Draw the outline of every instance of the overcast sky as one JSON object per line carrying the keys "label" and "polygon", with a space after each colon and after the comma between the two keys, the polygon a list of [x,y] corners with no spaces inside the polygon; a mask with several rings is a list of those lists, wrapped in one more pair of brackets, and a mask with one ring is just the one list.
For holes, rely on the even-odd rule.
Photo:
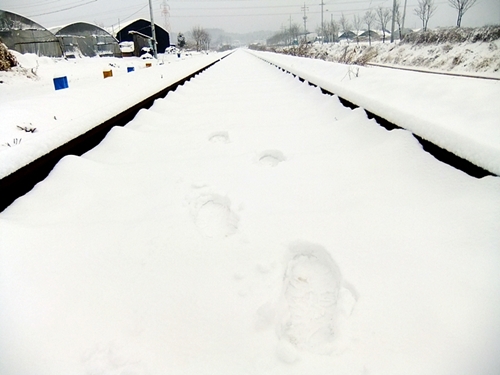
{"label": "overcast sky", "polygon": [[[307,30],[314,31],[321,22],[321,0],[306,1],[282,0],[221,0],[217,1],[203,0],[194,1],[178,0],[152,0],[155,22],[173,32],[186,32],[196,25],[206,28],[219,28],[229,32],[247,32],[265,30],[275,31],[289,26],[290,22],[300,24],[303,28],[304,4],[307,12]],[[149,18],[149,0],[1,0],[0,8],[20,14],[31,19],[48,28],[78,21],[83,21],[107,27],[113,26],[117,28],[119,24],[138,18]],[[354,14],[363,15],[367,9],[380,6],[392,8],[392,0],[324,0],[323,17],[325,22],[332,18],[338,20],[342,12],[351,19]],[[500,24],[500,0],[477,0],[477,2],[464,16],[461,26],[481,26],[487,24]],[[434,0],[437,10],[430,20],[429,27],[452,26],[456,23],[457,11],[448,5],[448,0]],[[412,13],[419,0],[407,0],[407,16],[405,25],[411,28],[419,28],[422,22]]]}

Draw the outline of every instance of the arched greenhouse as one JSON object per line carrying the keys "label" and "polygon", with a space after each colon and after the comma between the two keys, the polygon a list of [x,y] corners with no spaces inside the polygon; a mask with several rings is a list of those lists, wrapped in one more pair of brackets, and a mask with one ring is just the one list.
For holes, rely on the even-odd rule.
{"label": "arched greenhouse", "polygon": [[33,53],[40,56],[59,57],[63,57],[63,51],[60,43],[56,36],[44,27],[33,21],[23,16],[11,12],[0,10],[0,37],[2,41],[9,49],[17,51],[21,53]]}
{"label": "arched greenhouse", "polygon": [[67,57],[84,56],[92,57],[97,56],[103,57],[108,56],[121,57],[121,52],[117,41],[110,33],[98,26],[83,22],[78,22],[59,28],[55,28],[51,29],[59,40]]}

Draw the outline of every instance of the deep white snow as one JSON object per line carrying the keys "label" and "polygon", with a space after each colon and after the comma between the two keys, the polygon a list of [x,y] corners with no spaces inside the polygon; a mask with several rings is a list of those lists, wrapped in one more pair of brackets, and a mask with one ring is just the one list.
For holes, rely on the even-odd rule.
{"label": "deep white snow", "polygon": [[392,123],[409,130],[427,140],[487,170],[496,175],[500,175],[500,107],[497,99],[500,94],[500,81],[431,74],[374,67],[363,67],[339,64],[318,60],[284,55],[267,52],[252,52],[255,54],[361,107],[378,115]]}
{"label": "deep white snow", "polygon": [[[184,55],[180,58],[175,55],[162,55],[161,60],[145,60],[138,58],[81,58],[66,60],[41,57],[31,54],[23,55],[13,52],[20,62],[21,68],[15,68],[13,72],[0,72],[0,78],[3,82],[0,86],[0,112],[2,116],[0,127],[0,178],[9,175],[20,168],[91,129],[135,104],[196,71],[225,56],[225,54],[208,54]],[[57,77],[67,77],[69,88],[55,91],[53,79]],[[104,71],[112,71],[112,77],[104,79]],[[126,73],[129,67],[135,70],[130,73]],[[145,64],[152,64],[148,69]],[[28,130],[35,129],[34,133]]]}
{"label": "deep white snow", "polygon": [[159,374],[464,374],[496,374],[500,364],[500,273],[500,180],[497,176],[476,179],[437,161],[424,151],[408,131],[387,131],[366,117],[365,111],[345,109],[338,101],[245,52],[239,50],[138,115],[129,125],[114,128],[100,145],[81,157],[67,156],[55,167],[50,176],[0,214],[0,374],[83,374],[130,375]]}

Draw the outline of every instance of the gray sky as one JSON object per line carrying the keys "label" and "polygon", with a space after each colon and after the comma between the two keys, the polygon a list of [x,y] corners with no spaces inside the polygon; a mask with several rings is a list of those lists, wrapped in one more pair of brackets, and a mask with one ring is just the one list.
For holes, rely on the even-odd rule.
{"label": "gray sky", "polygon": [[[307,30],[314,31],[321,22],[321,0],[306,1],[280,0],[221,0],[217,1],[203,0],[194,1],[178,0],[152,0],[155,22],[173,32],[185,32],[197,25],[206,28],[219,28],[229,32],[247,32],[265,30],[276,31],[283,27],[288,27],[290,20],[303,26],[303,12],[304,2],[307,9]],[[138,18],[149,18],[149,0],[1,0],[0,8],[20,14],[33,20],[48,28],[78,21],[83,21],[109,27]],[[354,14],[363,15],[367,9],[380,6],[392,8],[392,0],[324,0],[323,15],[325,23],[332,18],[338,20],[342,12],[351,19]],[[487,24],[500,24],[500,0],[480,0],[465,14],[461,26],[481,26]],[[429,27],[452,26],[456,23],[457,11],[448,5],[448,0],[433,0],[438,8],[429,21]],[[421,28],[420,20],[412,13],[419,0],[407,0],[407,16],[405,25],[411,28]]]}

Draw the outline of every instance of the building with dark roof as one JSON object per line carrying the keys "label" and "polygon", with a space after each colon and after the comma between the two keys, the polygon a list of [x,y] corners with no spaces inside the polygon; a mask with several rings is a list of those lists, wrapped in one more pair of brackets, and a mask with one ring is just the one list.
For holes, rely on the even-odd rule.
{"label": "building with dark roof", "polygon": [[[136,20],[121,27],[119,31],[116,34],[116,38],[118,42],[129,41],[134,41],[134,31],[136,36],[141,34],[152,38],[151,25],[150,21],[143,19],[138,19]],[[156,24],[155,25],[155,31],[157,43],[157,51],[162,54],[170,45],[170,40],[169,33],[164,29]],[[136,46],[135,50],[140,51],[142,46]],[[132,34],[129,32],[133,32]]]}

